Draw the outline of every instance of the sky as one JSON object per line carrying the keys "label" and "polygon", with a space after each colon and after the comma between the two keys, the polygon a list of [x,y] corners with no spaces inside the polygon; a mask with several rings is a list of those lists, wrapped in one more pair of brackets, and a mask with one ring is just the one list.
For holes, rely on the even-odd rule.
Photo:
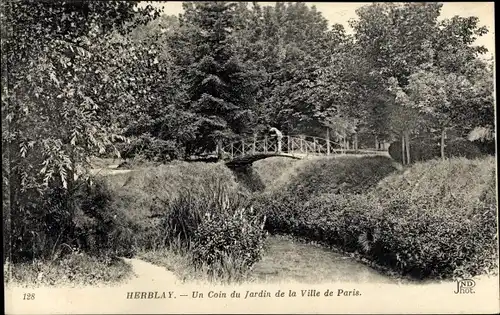
{"label": "sky", "polygon": [[[486,26],[489,31],[486,35],[479,37],[476,41],[475,45],[484,45],[488,50],[487,57],[494,55],[495,50],[494,7],[494,2],[444,2],[442,7],[440,19],[450,18],[456,15],[465,17],[472,16],[477,16],[480,20],[480,25]],[[349,19],[357,19],[356,9],[362,6],[371,3],[355,2],[308,2],[309,5],[315,5],[318,10],[322,12],[323,16],[332,24],[336,23],[344,25],[348,33],[352,31],[348,24]],[[182,12],[182,1],[156,1],[154,2],[147,2],[147,4],[152,4],[157,7],[162,7],[165,14],[173,15],[177,15]],[[261,5],[274,5],[274,2],[260,2]]]}

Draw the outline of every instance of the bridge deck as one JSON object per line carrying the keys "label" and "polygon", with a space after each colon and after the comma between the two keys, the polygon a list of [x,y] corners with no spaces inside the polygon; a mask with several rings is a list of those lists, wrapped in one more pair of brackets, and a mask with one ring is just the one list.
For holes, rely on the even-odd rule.
{"label": "bridge deck", "polygon": [[228,166],[241,166],[251,164],[256,161],[267,158],[272,157],[286,157],[294,159],[300,159],[304,157],[299,154],[279,153],[259,153],[257,154],[251,154],[234,158],[226,162],[227,167]]}
{"label": "bridge deck", "polygon": [[[225,161],[227,166],[240,166],[250,164],[258,160],[276,156],[287,157],[296,159],[300,159],[311,156],[325,156],[342,155],[349,153],[356,155],[363,150],[356,150],[353,152],[339,143],[334,142],[327,138],[327,139],[317,137],[299,136],[291,136],[287,135],[280,138],[263,136],[265,138],[258,139],[254,136],[253,138],[241,140],[227,144],[223,147],[220,143],[217,147],[217,156],[221,159]],[[374,154],[380,154],[374,151]]]}

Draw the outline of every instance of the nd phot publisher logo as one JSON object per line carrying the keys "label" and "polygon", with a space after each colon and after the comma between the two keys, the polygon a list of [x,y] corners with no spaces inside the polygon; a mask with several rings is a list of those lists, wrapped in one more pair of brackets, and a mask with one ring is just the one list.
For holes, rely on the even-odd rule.
{"label": "nd phot publisher logo", "polygon": [[461,280],[457,280],[457,284],[456,291],[453,292],[456,294],[474,294],[474,288],[476,284],[474,280],[470,279],[463,279]]}

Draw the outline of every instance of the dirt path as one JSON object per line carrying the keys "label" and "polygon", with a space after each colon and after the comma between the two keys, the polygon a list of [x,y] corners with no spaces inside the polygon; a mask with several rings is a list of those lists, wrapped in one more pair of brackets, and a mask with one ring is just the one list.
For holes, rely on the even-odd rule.
{"label": "dirt path", "polygon": [[162,267],[157,266],[142,260],[138,259],[128,259],[124,258],[124,261],[131,265],[135,276],[127,281],[123,286],[144,287],[156,287],[159,285],[168,285],[179,284],[180,282],[174,274],[174,273]]}

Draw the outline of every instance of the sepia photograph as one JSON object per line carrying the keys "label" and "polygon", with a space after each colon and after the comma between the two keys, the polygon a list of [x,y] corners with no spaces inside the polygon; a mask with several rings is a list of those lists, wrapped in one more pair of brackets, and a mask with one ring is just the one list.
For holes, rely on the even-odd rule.
{"label": "sepia photograph", "polygon": [[496,140],[495,50],[494,2],[295,2],[23,0],[0,1],[1,53],[3,269],[6,314],[255,313],[500,313]]}

